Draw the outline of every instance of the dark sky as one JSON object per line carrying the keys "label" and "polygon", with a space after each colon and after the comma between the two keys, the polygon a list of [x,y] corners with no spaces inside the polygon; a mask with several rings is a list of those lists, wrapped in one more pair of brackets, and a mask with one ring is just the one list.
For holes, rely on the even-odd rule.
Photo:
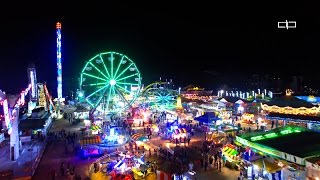
{"label": "dark sky", "polygon": [[[148,8],[140,6],[135,7],[125,4],[114,6],[100,10],[54,16],[38,15],[7,15],[1,16],[1,27],[0,60],[2,68],[0,72],[0,88],[8,92],[18,92],[27,85],[27,67],[29,63],[34,62],[37,69],[37,77],[40,82],[47,81],[50,91],[56,93],[56,44],[55,23],[58,21],[62,22],[62,48],[64,88],[73,88],[81,70],[87,60],[100,52],[115,51],[125,54],[133,60],[141,71],[144,85],[161,78],[166,79],[172,79],[179,85],[197,84],[201,86],[214,89],[224,81],[235,84],[245,79],[248,74],[257,73],[267,73],[281,76],[295,74],[301,74],[311,80],[312,75],[316,76],[318,67],[315,63],[319,61],[320,23],[320,16],[315,5],[307,4],[290,4],[285,6],[276,4],[233,4],[217,5],[213,3],[196,5],[190,4],[184,6],[176,5],[152,5]],[[297,21],[297,29],[277,29],[277,22],[286,20]],[[318,84],[317,78],[314,78],[314,84]]]}

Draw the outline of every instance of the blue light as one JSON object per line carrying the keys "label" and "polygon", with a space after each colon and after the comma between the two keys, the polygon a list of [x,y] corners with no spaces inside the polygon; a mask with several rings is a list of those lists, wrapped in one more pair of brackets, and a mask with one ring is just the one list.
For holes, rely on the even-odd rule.
{"label": "blue light", "polygon": [[58,98],[62,98],[62,65],[61,61],[62,57],[61,48],[61,25],[59,28],[58,27],[56,32],[57,34],[57,94]]}

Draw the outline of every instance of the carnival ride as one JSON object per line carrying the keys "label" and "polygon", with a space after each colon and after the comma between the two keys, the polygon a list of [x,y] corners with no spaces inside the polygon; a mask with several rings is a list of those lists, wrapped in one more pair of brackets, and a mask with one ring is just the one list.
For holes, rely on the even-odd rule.
{"label": "carnival ride", "polygon": [[142,96],[144,101],[148,103],[152,107],[163,109],[171,108],[171,109],[175,108],[175,104],[177,95],[178,94],[177,91],[174,90],[167,87],[168,84],[170,84],[170,82],[155,82],[145,87],[141,93],[141,97]]}
{"label": "carnival ride", "polygon": [[11,159],[12,161],[16,160],[19,156],[20,155],[19,136],[18,128],[19,124],[19,111],[21,107],[25,104],[25,98],[26,96],[29,92],[32,86],[30,83],[27,88],[20,93],[20,94],[16,96],[8,97],[5,92],[0,91],[0,103],[3,107],[5,122],[8,134],[10,135],[10,147]]}
{"label": "carnival ride", "polygon": [[108,128],[106,128],[104,134],[103,132],[102,139],[103,139],[101,144],[98,145],[101,147],[111,147],[124,145],[129,139],[129,135],[122,130],[120,129],[116,126]]}
{"label": "carnival ride", "polygon": [[135,63],[125,55],[115,52],[105,52],[96,55],[88,61],[86,63],[81,73],[80,80],[80,90],[86,94],[85,101],[92,106],[92,110],[89,114],[93,114],[95,110],[103,113],[114,112],[119,112],[131,106],[138,96],[141,88],[141,75]]}
{"label": "carnival ride", "polygon": [[46,84],[44,84],[44,88],[43,86],[44,90],[44,92],[46,96],[47,103],[47,107],[51,112],[51,108],[55,113],[56,111],[56,109],[54,103],[53,105],[52,97],[49,93],[48,89],[47,88]]}
{"label": "carnival ride", "polygon": [[100,166],[100,171],[106,174],[106,175],[110,175],[114,179],[118,179],[119,176],[125,177],[121,179],[155,179],[150,177],[154,177],[155,173],[151,171],[152,162],[145,162],[145,154],[139,155],[140,156],[131,154],[133,153],[127,152],[125,153],[121,152],[117,153],[119,158],[117,159],[119,160],[112,160],[111,158],[111,154],[107,157],[108,159],[107,161],[106,158],[101,158],[101,160],[95,162],[99,162]]}

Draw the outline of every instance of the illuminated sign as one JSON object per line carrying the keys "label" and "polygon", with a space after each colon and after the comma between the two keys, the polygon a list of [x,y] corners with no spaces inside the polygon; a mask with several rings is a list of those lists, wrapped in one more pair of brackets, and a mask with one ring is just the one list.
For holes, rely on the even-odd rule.
{"label": "illuminated sign", "polygon": [[3,109],[5,118],[5,122],[8,130],[12,129],[11,128],[10,114],[8,104],[8,102],[6,98],[3,102]]}

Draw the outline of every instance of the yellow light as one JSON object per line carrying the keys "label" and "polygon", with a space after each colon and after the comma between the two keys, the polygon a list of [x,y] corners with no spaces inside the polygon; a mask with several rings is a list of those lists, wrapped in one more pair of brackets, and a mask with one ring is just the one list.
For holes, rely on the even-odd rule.
{"label": "yellow light", "polygon": [[178,98],[177,96],[177,101],[176,108],[178,109],[182,109],[182,105],[181,98],[180,95]]}
{"label": "yellow light", "polygon": [[286,89],[286,96],[291,96],[293,92],[291,89]]}
{"label": "yellow light", "polygon": [[269,106],[266,104],[262,104],[261,106],[264,111],[275,113],[284,114],[301,115],[316,116],[319,111],[320,113],[320,107],[315,107],[309,108],[303,107],[295,108],[287,106],[288,107],[280,107],[273,105],[274,106]]}

